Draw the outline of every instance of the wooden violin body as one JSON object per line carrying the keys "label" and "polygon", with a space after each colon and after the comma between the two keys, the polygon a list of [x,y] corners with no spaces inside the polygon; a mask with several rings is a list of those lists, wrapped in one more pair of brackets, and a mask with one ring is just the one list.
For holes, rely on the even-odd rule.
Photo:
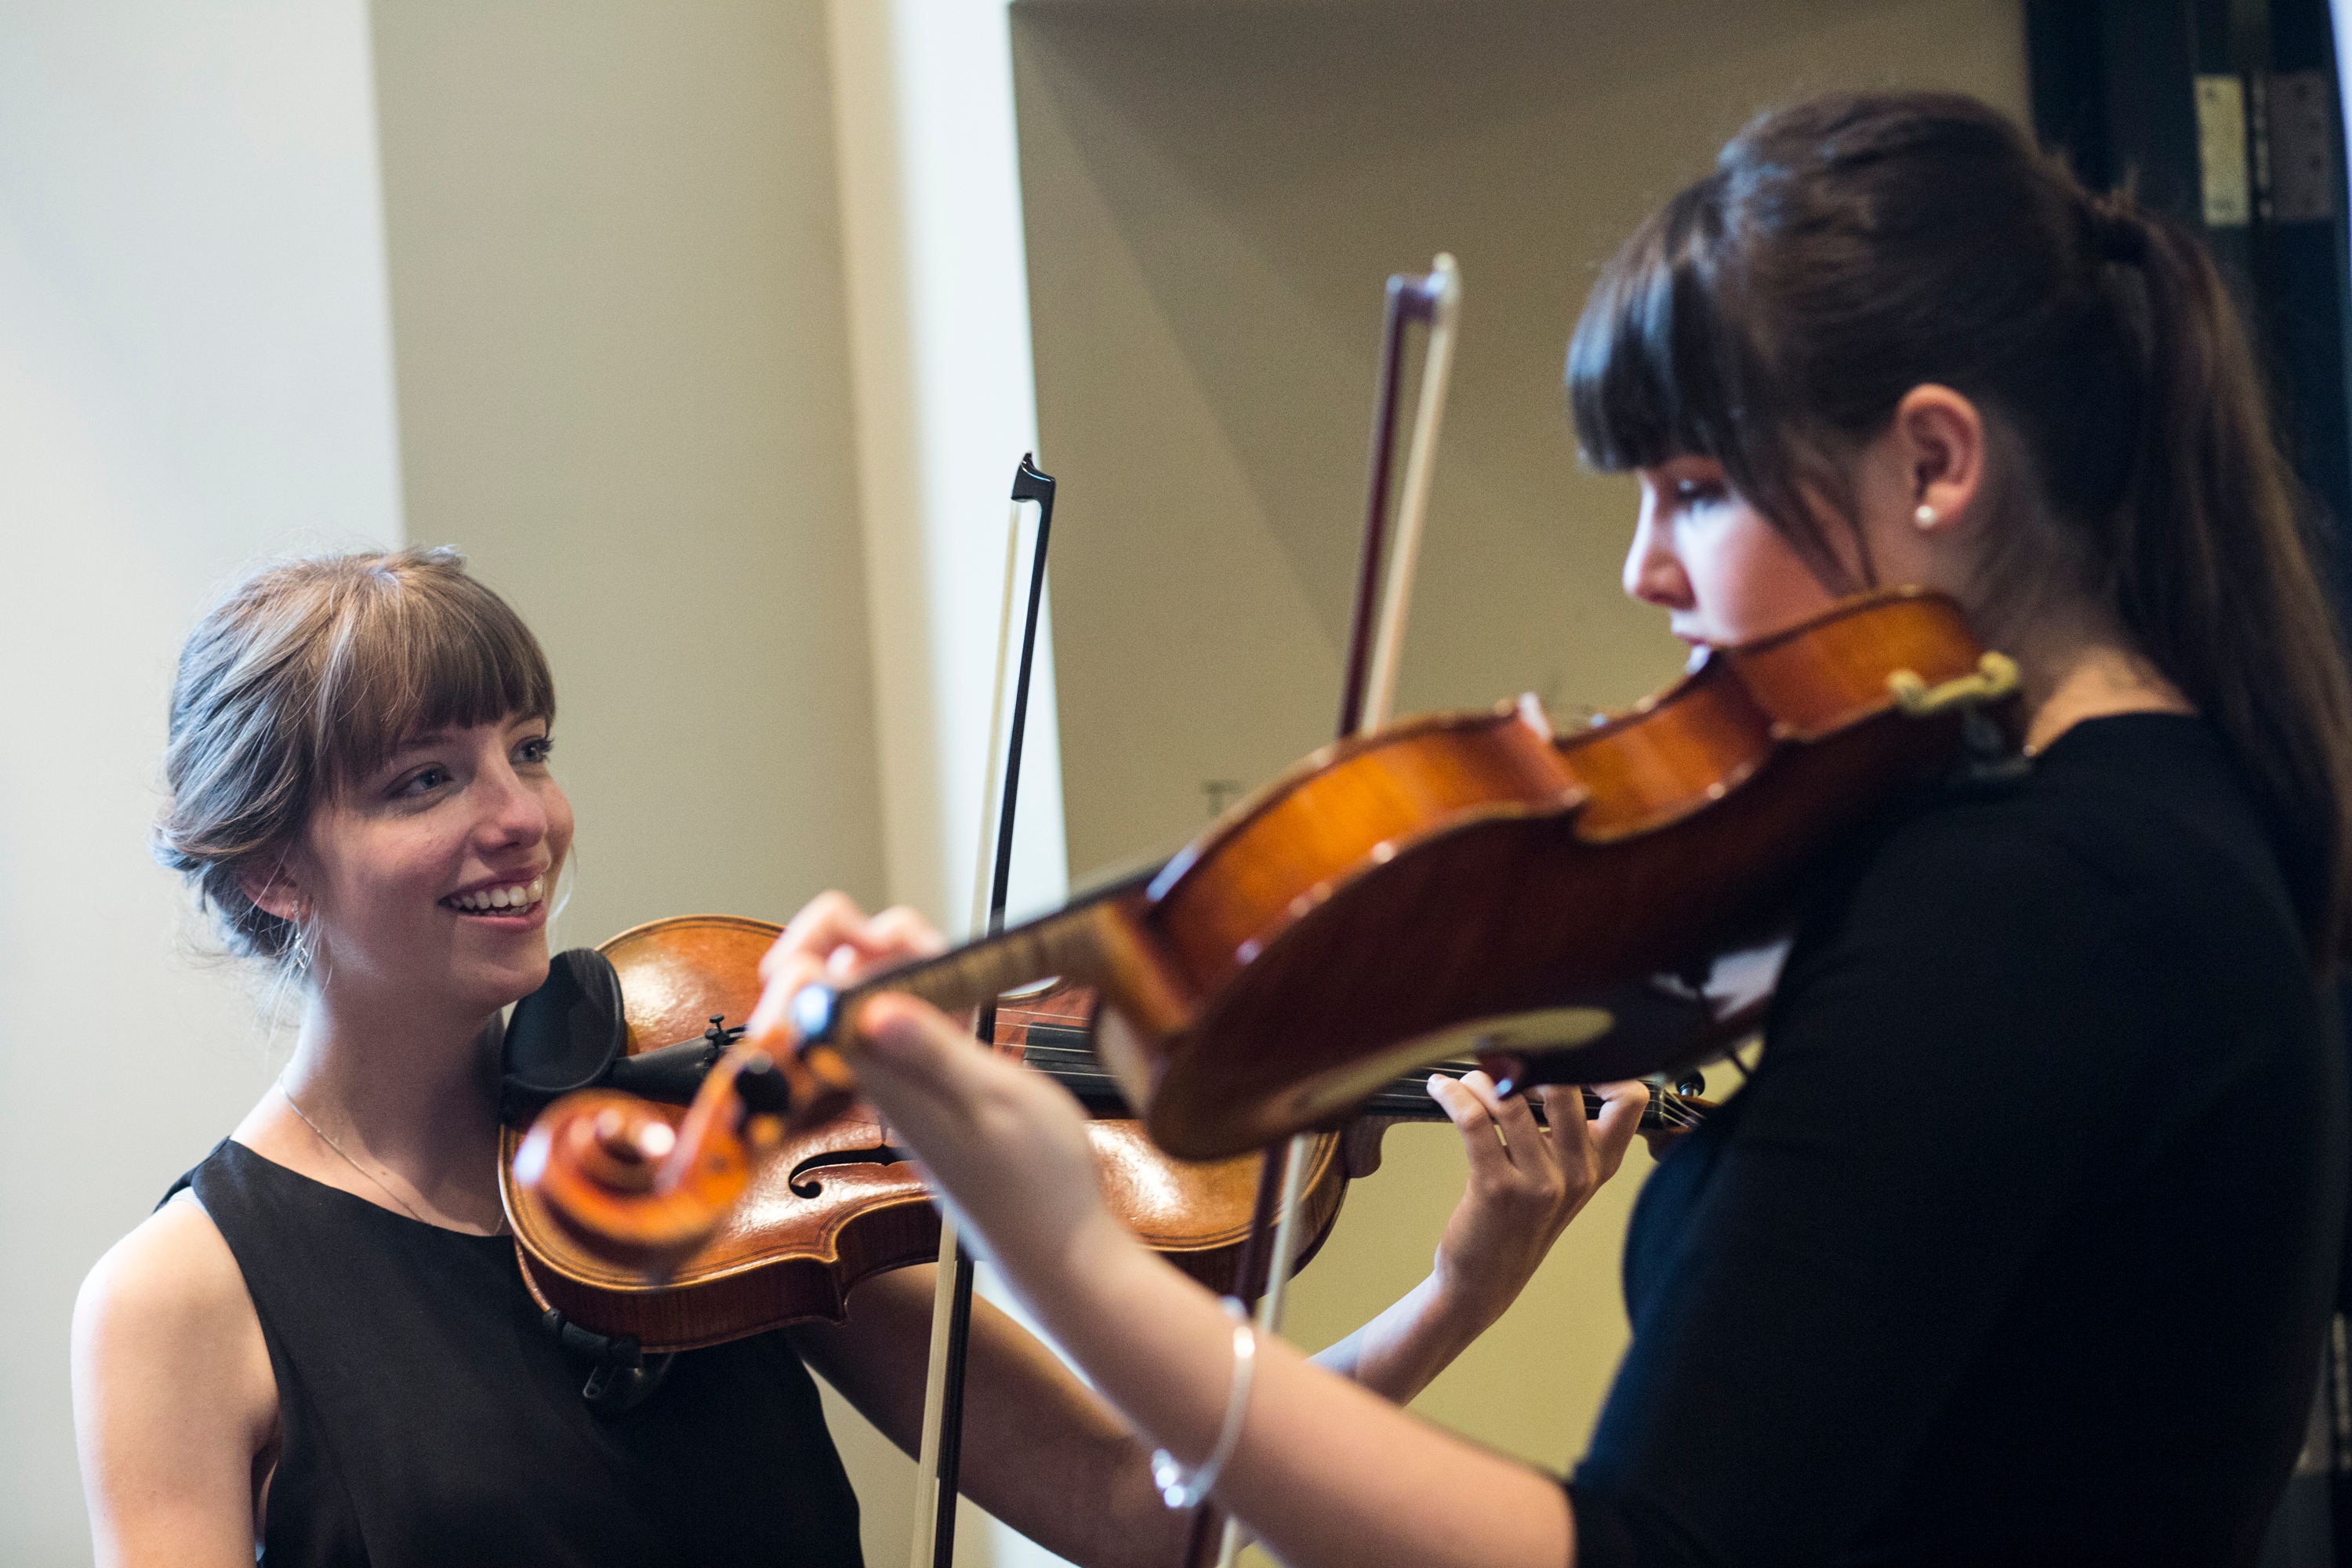
{"label": "wooden violin body", "polygon": [[[510,1126],[503,1137],[501,1189],[525,1280],[539,1303],[594,1333],[634,1336],[648,1352],[693,1348],[813,1319],[839,1320],[858,1280],[937,1258],[940,1222],[928,1188],[867,1105],[856,1101],[835,1116],[799,1130],[746,1171],[747,1194],[690,1253],[653,1268],[601,1237],[581,1237],[538,1187],[517,1175],[524,1133]],[[1252,1215],[1256,1173],[1252,1158],[1195,1163],[1172,1159],[1153,1146],[1086,1046],[1096,998],[1080,986],[1060,983],[1000,1002],[994,1042],[1059,1080],[1097,1115],[1088,1129],[1108,1207],[1147,1245],[1213,1291],[1235,1291]],[[697,1024],[746,1015],[759,990],[755,969],[781,928],[762,921],[708,914],[649,922],[602,944],[620,984],[628,1053],[637,1058],[694,1034]],[[1304,1192],[1305,1265],[1329,1236],[1349,1182],[1378,1169],[1382,1132],[1400,1121],[1437,1121],[1443,1115],[1416,1083],[1392,1085],[1336,1134],[1319,1138]],[[675,1138],[688,1109],[593,1089],[574,1105],[613,1107],[642,1128],[656,1121]],[[1659,1089],[1644,1125],[1654,1131],[1690,1125],[1707,1105]]]}
{"label": "wooden violin body", "polygon": [[[1116,1093],[1093,1088],[1100,1075],[1073,1062],[1068,1043],[1090,1031],[1097,1003],[1093,993],[1074,984],[1057,983],[1044,991],[999,1002],[994,1042],[1002,1049],[1015,1050],[1073,1089],[1096,1115],[1087,1128],[1108,1205],[1134,1234],[1185,1273],[1221,1294],[1235,1293],[1243,1247],[1248,1237],[1258,1173],[1256,1158],[1242,1156],[1206,1162],[1175,1160],[1155,1145]],[[1327,1238],[1339,1211],[1347,1180],[1369,1172],[1349,1167],[1340,1136],[1320,1137],[1307,1179],[1303,1222],[1308,1241],[1297,1265],[1302,1268]]]}
{"label": "wooden violin body", "polygon": [[[856,1100],[830,1117],[794,1129],[748,1172],[745,1193],[693,1251],[657,1268],[580,1236],[535,1184],[517,1179],[524,1132],[510,1127],[502,1136],[501,1190],[525,1279],[536,1300],[595,1333],[634,1336],[649,1353],[717,1343],[806,1320],[844,1318],[848,1290],[869,1276],[938,1258],[940,1222],[927,1186],[868,1104]],[[711,1017],[745,1018],[759,997],[758,964],[782,929],[768,921],[711,914],[653,921],[620,934],[600,947],[619,976],[632,1056],[695,1037]],[[1089,1128],[1110,1207],[1148,1244],[1212,1289],[1231,1290],[1248,1227],[1256,1172],[1253,1158],[1195,1164],[1169,1159],[1124,1115],[1098,1118]],[[1033,1024],[1044,1033],[1086,1028],[1091,995],[1057,987],[1001,1005],[996,1037],[1001,1049],[1022,1050]],[[1309,1234],[1319,1244],[1336,1217],[1344,1188],[1338,1137],[1322,1139],[1310,1181]],[[637,1127],[656,1120],[676,1135],[688,1109],[591,1089],[574,1103],[622,1112]]]}

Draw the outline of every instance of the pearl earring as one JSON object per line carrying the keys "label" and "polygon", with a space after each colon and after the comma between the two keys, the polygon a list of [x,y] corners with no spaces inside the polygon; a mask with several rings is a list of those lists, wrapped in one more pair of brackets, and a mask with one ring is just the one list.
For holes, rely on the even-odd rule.
{"label": "pearl earring", "polygon": [[1913,520],[1916,527],[1923,531],[1933,529],[1939,521],[1939,514],[1932,506],[1923,503],[1916,509]]}

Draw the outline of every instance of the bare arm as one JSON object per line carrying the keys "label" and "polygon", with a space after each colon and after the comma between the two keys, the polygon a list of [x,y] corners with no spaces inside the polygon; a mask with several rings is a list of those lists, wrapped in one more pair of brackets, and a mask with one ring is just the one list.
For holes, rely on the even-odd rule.
{"label": "bare arm", "polygon": [[[1147,1457],[1125,1424],[1032,1335],[985,1300],[974,1300],[971,1326],[960,1488],[992,1514],[1058,1555],[1092,1568],[1135,1564],[1163,1568],[1179,1555],[1185,1520],[1165,1510],[1149,1479]],[[867,1281],[852,1293],[846,1324],[804,1324],[791,1334],[803,1358],[900,1447],[914,1454],[919,1438],[936,1266],[899,1269]]]}
{"label": "bare arm", "polygon": [[[865,1005],[856,1058],[863,1087],[978,1233],[1025,1302],[1129,1422],[1188,1464],[1203,1461],[1217,1439],[1234,1373],[1234,1326],[1209,1293],[1145,1250],[1099,1201],[1080,1109],[1050,1082],[980,1050],[934,1010],[908,997],[886,994]],[[1286,1563],[1355,1568],[1559,1568],[1571,1562],[1572,1529],[1564,1494],[1551,1479],[1423,1424],[1378,1394],[1313,1364],[1277,1340],[1262,1341],[1239,1443],[1214,1491]],[[1084,1498],[1066,1479],[1055,1490]]]}
{"label": "bare arm", "polygon": [[[1203,1461],[1217,1440],[1234,1373],[1234,1327],[1209,1294],[1143,1248],[1102,1204],[1081,1108],[1045,1079],[981,1050],[935,1009],[905,995],[883,994],[863,1004],[846,1045],[866,1093],[919,1158],[961,1224],[971,1226],[1032,1310],[1136,1429],[1190,1464]],[[1574,1530],[1564,1493],[1550,1478],[1425,1426],[1377,1394],[1271,1342],[1263,1345],[1238,1446],[1215,1489],[1216,1496],[1290,1564],[1561,1568],[1573,1561]],[[786,1005],[803,984],[895,955],[910,916],[902,911],[867,921],[837,894],[804,908],[761,965],[768,990],[751,1021],[753,1037],[786,1041]],[[1086,1498],[1065,1478],[1055,1492]]]}
{"label": "bare arm", "polygon": [[1540,1089],[1548,1123],[1538,1127],[1525,1098],[1500,1099],[1486,1072],[1472,1072],[1459,1080],[1433,1075],[1428,1088],[1464,1137],[1470,1173],[1464,1197],[1448,1221],[1429,1278],[1347,1339],[1316,1354],[1314,1362],[1400,1404],[1408,1403],[1509,1308],[1569,1223],[1621,1165],[1647,1102],[1647,1090],[1638,1083],[1610,1084],[1599,1091],[1608,1102],[1596,1124],[1588,1125],[1580,1089],[1557,1085]]}
{"label": "bare arm", "polygon": [[257,1497],[274,1451],[278,1424],[277,1390],[261,1330],[234,1257],[201,1206],[186,1196],[163,1206],[102,1258],[85,1281],[75,1306],[71,1355],[77,1437],[99,1568],[249,1568],[255,1556]]}

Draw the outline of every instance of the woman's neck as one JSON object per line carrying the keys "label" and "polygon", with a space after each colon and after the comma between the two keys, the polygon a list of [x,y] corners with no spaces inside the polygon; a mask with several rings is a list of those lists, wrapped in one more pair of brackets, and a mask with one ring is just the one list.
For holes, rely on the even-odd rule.
{"label": "woman's neck", "polygon": [[2030,626],[2018,626],[2000,646],[2019,661],[2027,721],[2026,750],[2033,753],[2045,749],[2076,723],[2091,719],[2134,712],[2195,713],[2195,706],[2106,615],[2082,608],[2073,613],[2043,613]]}
{"label": "woman's neck", "polygon": [[359,1005],[355,1000],[314,992],[306,1003],[294,1054],[273,1089],[236,1129],[236,1138],[270,1159],[387,1208],[448,1228],[491,1232],[500,1227],[494,1017],[434,1019],[411,1007]]}

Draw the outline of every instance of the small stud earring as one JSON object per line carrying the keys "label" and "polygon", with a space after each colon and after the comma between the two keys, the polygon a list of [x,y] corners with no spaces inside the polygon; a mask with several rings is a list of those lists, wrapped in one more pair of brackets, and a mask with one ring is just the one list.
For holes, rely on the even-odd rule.
{"label": "small stud earring", "polygon": [[1922,531],[1934,528],[1940,520],[1938,512],[1932,506],[1923,503],[1916,509],[1913,519],[1916,526]]}

